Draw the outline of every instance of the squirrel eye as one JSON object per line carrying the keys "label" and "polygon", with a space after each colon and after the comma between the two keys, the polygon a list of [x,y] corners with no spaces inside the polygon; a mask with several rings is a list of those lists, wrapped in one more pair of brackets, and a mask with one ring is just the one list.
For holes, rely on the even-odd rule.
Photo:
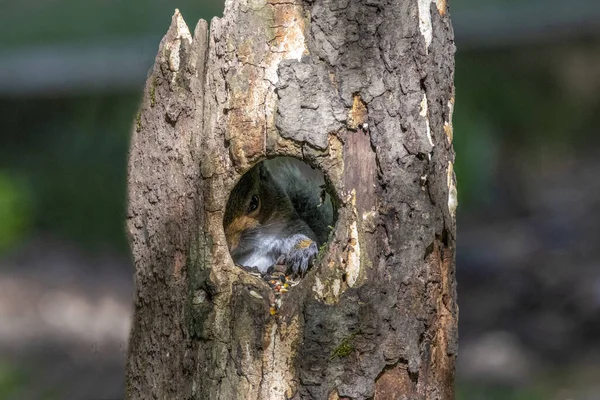
{"label": "squirrel eye", "polygon": [[248,211],[249,213],[254,211],[258,208],[259,204],[259,198],[257,195],[253,195],[251,199],[248,207]]}

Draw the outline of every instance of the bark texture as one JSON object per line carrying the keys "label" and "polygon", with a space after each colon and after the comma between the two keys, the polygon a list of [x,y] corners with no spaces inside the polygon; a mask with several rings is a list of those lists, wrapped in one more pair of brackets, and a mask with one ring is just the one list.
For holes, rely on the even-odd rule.
{"label": "bark texture", "polygon": [[[457,348],[457,307],[454,269],[456,189],[453,170],[452,127],[454,52],[453,35],[445,0],[226,0],[224,17],[213,19],[209,33],[206,21],[199,21],[193,37],[177,11],[148,78],[141,110],[136,119],[130,152],[128,226],[135,265],[135,309],[127,366],[127,397],[131,399],[453,399],[454,364]],[[273,295],[267,284],[232,265],[221,224],[228,196],[240,175],[261,159],[277,155],[293,155],[323,170],[339,209],[334,236],[318,265],[286,295],[276,316],[268,312]]]}

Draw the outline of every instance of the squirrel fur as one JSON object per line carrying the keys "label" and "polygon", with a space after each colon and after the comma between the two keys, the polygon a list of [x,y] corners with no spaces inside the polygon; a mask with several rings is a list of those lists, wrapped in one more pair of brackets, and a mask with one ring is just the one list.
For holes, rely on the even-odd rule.
{"label": "squirrel fur", "polygon": [[333,220],[333,209],[330,197],[322,188],[324,184],[323,178],[319,173],[300,161],[287,157],[281,157],[261,162],[245,173],[232,191],[228,200],[224,217],[225,234],[230,253],[236,264],[251,268],[256,268],[263,274],[276,264],[285,264],[295,274],[304,274],[317,254],[320,246],[327,241]]}

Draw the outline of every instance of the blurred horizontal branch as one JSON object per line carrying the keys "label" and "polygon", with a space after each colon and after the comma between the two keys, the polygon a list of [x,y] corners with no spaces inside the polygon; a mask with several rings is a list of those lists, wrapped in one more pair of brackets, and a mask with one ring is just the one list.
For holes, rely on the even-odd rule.
{"label": "blurred horizontal branch", "polygon": [[19,97],[32,95],[57,94],[92,91],[99,92],[129,89],[141,90],[147,74],[154,60],[160,37],[142,37],[135,39],[116,39],[102,43],[79,45],[57,45],[29,48],[0,52],[0,95],[15,96]]}
{"label": "blurred horizontal branch", "polygon": [[460,10],[452,13],[452,18],[457,46],[459,51],[536,44],[577,39],[583,37],[600,37],[600,0],[575,0],[571,1],[555,0],[547,1],[523,1],[517,4],[491,7],[477,10]]}
{"label": "blurred horizontal branch", "polygon": [[[137,90],[141,89],[147,73],[152,64],[160,37],[140,37],[135,39],[116,39],[102,43],[82,45],[55,45],[0,52],[0,96],[54,95],[67,93],[91,91]],[[465,51],[570,40],[583,37],[600,37],[600,1],[596,0],[521,2],[517,4],[475,9],[457,8],[452,15],[458,50]]]}

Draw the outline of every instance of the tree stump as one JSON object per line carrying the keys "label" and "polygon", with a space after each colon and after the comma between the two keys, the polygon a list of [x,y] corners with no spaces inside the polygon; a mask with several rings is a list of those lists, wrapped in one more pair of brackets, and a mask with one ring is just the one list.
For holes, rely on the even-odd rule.
{"label": "tree stump", "polygon": [[[212,19],[209,33],[207,21],[199,20],[192,37],[180,13],[176,11],[147,81],[141,110],[135,120],[129,160],[127,225],[135,266],[134,316],[129,346],[126,393],[128,399],[452,399],[457,346],[457,314],[454,252],[456,191],[453,169],[452,126],[454,55],[453,33],[445,0],[226,0],[224,17]],[[323,171],[339,212],[334,234],[320,262],[286,295],[276,316],[269,313],[272,292],[267,283],[232,264],[223,231],[223,216],[229,193],[242,174],[260,160],[279,155],[296,157]]]}

